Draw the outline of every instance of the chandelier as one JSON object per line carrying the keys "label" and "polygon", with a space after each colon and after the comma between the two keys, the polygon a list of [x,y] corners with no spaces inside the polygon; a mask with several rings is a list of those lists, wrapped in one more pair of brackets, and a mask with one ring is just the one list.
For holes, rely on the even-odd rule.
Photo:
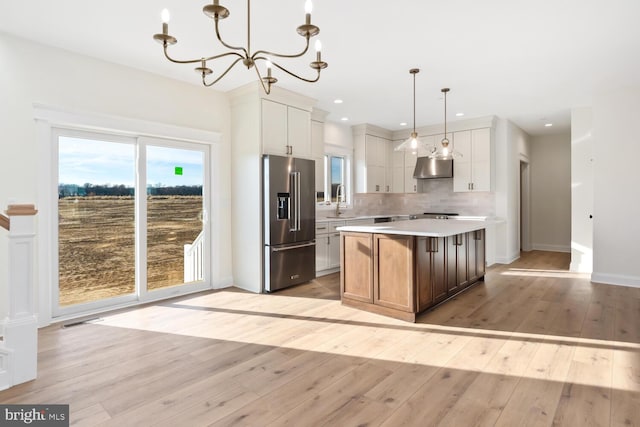
{"label": "chandelier", "polygon": [[433,146],[431,152],[428,157],[432,159],[438,159],[447,160],[455,158],[463,157],[463,155],[454,149],[453,144],[452,145],[447,137],[447,93],[451,90],[448,88],[442,88],[441,91],[444,95],[444,136],[440,143],[440,147]]}
{"label": "chandelier", "polygon": [[[318,72],[316,77],[311,79],[302,77],[288,70],[271,59],[275,57],[288,59],[301,57],[308,51],[311,37],[316,36],[320,31],[318,26],[311,24],[312,1],[307,0],[305,4],[305,23],[297,27],[297,33],[305,39],[305,46],[301,52],[294,54],[283,54],[263,50],[251,51],[251,25],[250,0],[247,0],[247,47],[239,47],[230,45],[222,39],[219,29],[219,21],[228,17],[230,13],[227,8],[219,4],[219,0],[213,0],[213,4],[208,4],[203,7],[203,13],[214,21],[214,26],[217,40],[230,51],[212,56],[186,60],[178,60],[171,57],[168,52],[168,46],[177,43],[177,39],[168,33],[168,25],[170,17],[167,9],[162,10],[162,33],[153,35],[154,40],[162,44],[165,57],[171,62],[179,64],[198,64],[195,70],[202,78],[203,85],[207,87],[212,86],[222,79],[237,63],[241,62],[248,69],[255,68],[258,78],[266,94],[270,93],[272,85],[278,81],[272,74],[272,68],[274,67],[291,76],[306,82],[313,83],[319,80],[321,70],[329,65],[321,59],[321,43],[318,39],[315,44],[316,54],[316,60],[310,63],[310,67]],[[213,61],[226,57],[235,57],[232,63],[215,77],[211,75],[215,73],[210,65]],[[263,61],[266,69],[266,76],[262,75],[257,65],[259,61]]]}

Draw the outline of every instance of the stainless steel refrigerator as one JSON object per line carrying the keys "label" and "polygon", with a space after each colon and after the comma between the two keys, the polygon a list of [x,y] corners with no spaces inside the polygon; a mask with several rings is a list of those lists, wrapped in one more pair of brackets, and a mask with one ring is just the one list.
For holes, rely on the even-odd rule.
{"label": "stainless steel refrigerator", "polygon": [[311,160],[271,155],[264,155],[263,160],[263,195],[264,205],[263,209],[264,249],[264,291],[271,292],[312,280],[315,276],[315,162]]}

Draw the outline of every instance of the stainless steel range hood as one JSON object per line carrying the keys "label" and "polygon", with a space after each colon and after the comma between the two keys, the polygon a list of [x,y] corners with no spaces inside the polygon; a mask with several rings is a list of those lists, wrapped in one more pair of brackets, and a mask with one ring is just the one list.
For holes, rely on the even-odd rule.
{"label": "stainless steel range hood", "polygon": [[453,178],[453,159],[448,160],[432,159],[426,157],[418,157],[413,176],[414,178],[423,179],[446,178]]}

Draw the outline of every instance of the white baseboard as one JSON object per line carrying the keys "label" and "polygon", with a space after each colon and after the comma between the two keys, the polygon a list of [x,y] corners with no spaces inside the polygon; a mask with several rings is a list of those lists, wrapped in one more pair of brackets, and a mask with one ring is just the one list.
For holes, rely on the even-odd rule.
{"label": "white baseboard", "polygon": [[580,263],[572,261],[569,268],[571,272],[586,273],[592,273],[592,264],[590,263]]}
{"label": "white baseboard", "polygon": [[518,252],[506,257],[496,256],[495,261],[495,263],[502,264],[510,264],[520,258],[520,253]]}
{"label": "white baseboard", "polygon": [[222,278],[212,283],[212,288],[215,289],[221,289],[233,286],[233,277],[228,277]]}
{"label": "white baseboard", "polygon": [[614,274],[603,273],[593,272],[591,275],[591,281],[593,282],[614,285],[632,287],[640,288],[640,277],[629,276]]}
{"label": "white baseboard", "polygon": [[571,248],[570,246],[562,245],[553,245],[537,243],[533,243],[532,246],[533,250],[557,252],[571,253]]}
{"label": "white baseboard", "polygon": [[336,268],[328,269],[326,270],[316,271],[316,277],[319,277],[335,273],[340,271],[340,268],[338,267]]}

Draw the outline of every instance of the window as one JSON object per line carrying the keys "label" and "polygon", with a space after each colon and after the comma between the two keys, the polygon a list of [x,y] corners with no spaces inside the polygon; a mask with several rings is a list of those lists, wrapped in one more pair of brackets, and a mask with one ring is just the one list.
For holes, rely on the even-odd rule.
{"label": "window", "polygon": [[329,169],[328,171],[330,187],[330,202],[338,202],[338,190],[340,190],[340,202],[345,202],[345,193],[344,189],[345,181],[344,179],[345,175],[345,161],[344,157],[328,156],[329,160]]}
{"label": "window", "polygon": [[349,185],[349,157],[341,154],[326,154],[324,157],[324,193],[319,193],[317,201],[326,204],[338,202],[338,195],[341,203],[348,203]]}

